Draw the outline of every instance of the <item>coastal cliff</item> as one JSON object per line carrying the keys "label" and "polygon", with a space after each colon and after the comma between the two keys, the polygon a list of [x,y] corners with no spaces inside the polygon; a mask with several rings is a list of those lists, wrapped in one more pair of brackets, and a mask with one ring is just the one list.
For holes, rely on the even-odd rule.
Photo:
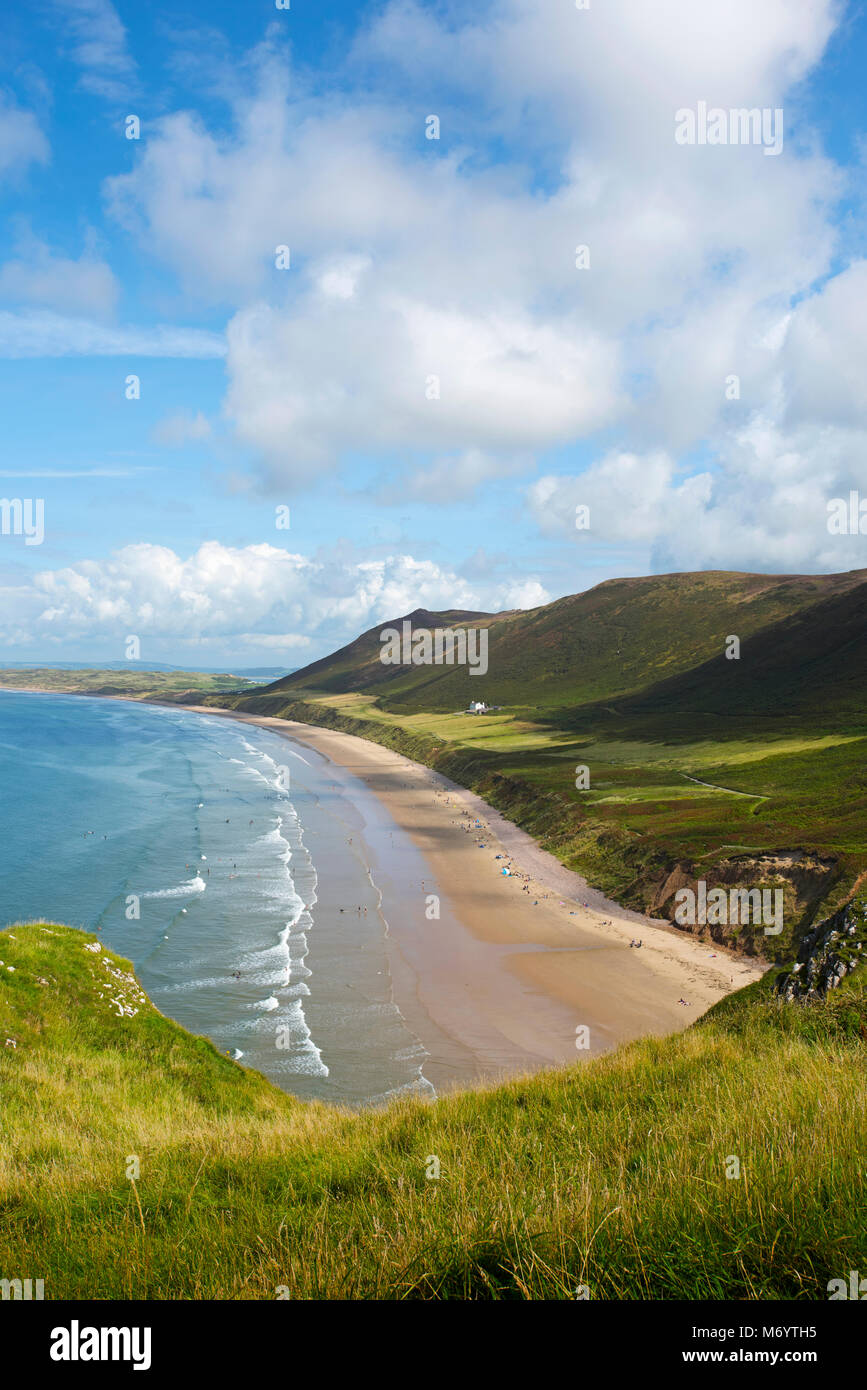
{"label": "coastal cliff", "polygon": [[830,990],[837,989],[847,976],[858,968],[867,957],[867,903],[859,896],[807,933],[802,942],[795,965],[779,979],[778,990],[787,1001],[814,1002],[824,1000]]}

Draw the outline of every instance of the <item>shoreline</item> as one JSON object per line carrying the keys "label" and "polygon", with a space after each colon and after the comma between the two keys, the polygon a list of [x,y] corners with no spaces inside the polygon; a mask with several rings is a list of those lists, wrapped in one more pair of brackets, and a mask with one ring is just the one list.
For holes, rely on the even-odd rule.
{"label": "shoreline", "polygon": [[[397,1004],[432,1056],[423,1069],[439,1090],[597,1055],[635,1037],[680,1031],[727,994],[764,975],[768,964],[740,957],[610,901],[476,795],[406,756],[354,735],[292,721],[205,706],[171,706],[178,709],[259,726],[315,752],[362,783],[421,852],[442,901],[439,920],[426,918],[422,889],[417,897],[387,903],[384,916]],[[454,1052],[475,1058],[476,1070],[448,1082],[436,1056],[447,1038]],[[505,1041],[501,1057],[489,1040],[498,1035]],[[578,1049],[575,1032],[583,1026],[589,1034]],[[379,844],[380,868],[387,872],[387,854]]]}
{"label": "shoreline", "polygon": [[[23,690],[12,692],[147,704],[257,726],[322,759],[328,778],[354,806],[360,818],[356,848],[382,897],[379,909],[393,1002],[428,1055],[420,1072],[438,1093],[481,1085],[598,1055],[641,1035],[663,1036],[684,1029],[721,998],[765,974],[769,964],[743,957],[610,901],[480,798],[429,767],[359,736],[300,722],[216,707],[75,692]],[[435,914],[427,912],[431,895],[438,897]]]}

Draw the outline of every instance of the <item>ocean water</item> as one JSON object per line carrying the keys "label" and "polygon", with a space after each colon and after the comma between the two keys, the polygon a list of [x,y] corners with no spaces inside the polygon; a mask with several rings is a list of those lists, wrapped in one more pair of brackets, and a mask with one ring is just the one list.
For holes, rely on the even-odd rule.
{"label": "ocean water", "polygon": [[394,1003],[381,891],[362,831],[383,821],[381,809],[358,783],[353,786],[317,753],[265,729],[170,708],[64,695],[0,692],[0,926],[33,918],[63,922],[98,932],[107,946],[132,960],[142,984],[161,1011],[294,1094],[353,1105],[378,1103],[400,1092],[434,1094],[422,1068],[428,1055]]}

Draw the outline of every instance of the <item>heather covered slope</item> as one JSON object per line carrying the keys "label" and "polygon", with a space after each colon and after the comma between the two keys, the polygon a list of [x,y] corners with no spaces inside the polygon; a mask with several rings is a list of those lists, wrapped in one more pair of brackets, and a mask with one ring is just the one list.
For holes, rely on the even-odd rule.
{"label": "heather covered slope", "polygon": [[[338,693],[372,688],[383,695],[389,695],[396,689],[402,689],[406,674],[404,667],[384,665],[380,658],[382,647],[379,634],[389,626],[400,627],[405,618],[399,618],[393,623],[379,624],[334,653],[266,687],[263,693],[274,694],[304,688],[313,688]],[[509,615],[496,615],[465,610],[447,610],[435,613],[423,608],[405,616],[414,629],[471,626],[489,628]],[[430,678],[431,670],[426,668],[425,674]],[[444,674],[438,668],[436,674]]]}
{"label": "heather covered slope", "polygon": [[[379,627],[337,655],[249,696],[211,697],[211,703],[328,726],[378,741],[430,765],[483,796],[607,894],[630,906],[670,916],[676,887],[696,880],[782,887],[786,896],[786,930],[779,941],[749,931],[715,938],[773,958],[795,944],[818,916],[837,907],[867,870],[867,642],[867,571],[831,576],[768,576],[703,573],[614,581],[534,611],[499,615],[489,620],[489,671],[483,677],[445,666],[387,667],[379,661]],[[459,711],[470,697],[500,706],[494,715],[466,716]],[[413,625],[435,627],[456,615],[411,614]],[[740,640],[740,659],[730,661],[724,653],[732,635]],[[576,786],[576,769],[587,768],[587,785]]]}
{"label": "heather covered slope", "polygon": [[780,1003],[769,978],[728,999],[685,1033],[631,1044],[604,1058],[436,1101],[400,1101],[383,1110],[353,1114],[292,1099],[159,1014],[137,985],[130,967],[85,932],[33,922],[0,932],[0,1265],[8,1277],[45,1279],[45,1298],[574,1298],[582,1285],[593,1299],[826,1299],[828,1281],[862,1265],[867,1143],[863,1090],[867,1014],[863,968],[848,976],[825,1002],[806,1006]]}
{"label": "heather covered slope", "polygon": [[338,652],[268,686],[263,693],[289,696],[312,690],[333,694],[360,692],[375,694],[383,708],[406,713],[465,709],[470,699],[486,698],[490,703],[550,710],[615,699],[701,665],[723,651],[729,633],[745,638],[835,596],[847,593],[867,579],[867,571],[827,576],[774,576],[713,572],[614,580],[534,610],[493,615],[417,611],[407,616],[415,629],[462,625],[488,628],[488,675],[474,677],[462,666],[386,666],[380,660],[380,634],[386,627],[399,626],[403,617],[378,625]]}
{"label": "heather covered slope", "polygon": [[813,718],[829,729],[867,716],[867,583],[859,570],[857,584],[813,603],[750,635],[743,634],[739,659],[729,659],[721,649],[709,660],[661,682],[648,682],[639,693],[617,700],[616,709],[592,708],[575,709],[576,723],[613,716],[621,729],[633,727],[639,732],[648,719],[658,727],[666,717],[670,722],[669,736],[676,737],[679,729],[687,738],[703,727],[701,720],[715,720],[715,729],[740,719],[788,721],[793,725]]}

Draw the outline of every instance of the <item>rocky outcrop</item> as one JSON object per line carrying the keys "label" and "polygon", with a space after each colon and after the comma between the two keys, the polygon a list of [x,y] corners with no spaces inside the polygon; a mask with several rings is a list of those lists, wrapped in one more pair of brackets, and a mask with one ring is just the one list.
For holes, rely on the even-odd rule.
{"label": "rocky outcrop", "polygon": [[831,916],[808,932],[804,939],[792,970],[781,977],[777,986],[779,993],[789,1001],[811,1002],[821,1000],[867,957],[867,902],[859,896],[845,905]]}
{"label": "rocky outcrop", "polygon": [[[790,959],[804,923],[809,922],[819,903],[827,896],[839,875],[838,860],[811,852],[794,849],[762,853],[736,853],[707,866],[704,871],[695,863],[679,862],[658,885],[649,905],[650,914],[664,916],[683,929],[746,954],[781,960]],[[784,929],[780,934],[765,935],[761,926],[734,924],[682,925],[675,917],[677,892],[685,887],[696,892],[699,880],[704,880],[708,892],[713,888],[782,889],[784,906]]]}

